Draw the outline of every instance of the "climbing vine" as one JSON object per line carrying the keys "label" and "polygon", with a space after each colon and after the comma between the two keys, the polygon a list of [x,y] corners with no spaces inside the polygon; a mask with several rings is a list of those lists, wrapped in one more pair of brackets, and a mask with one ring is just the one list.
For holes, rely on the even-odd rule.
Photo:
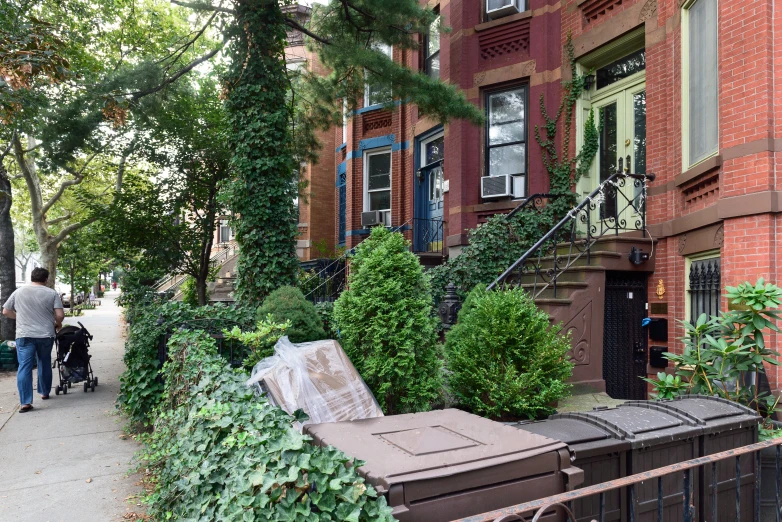
{"label": "climbing vine", "polygon": [[298,232],[294,200],[298,193],[297,170],[291,145],[290,114],[287,77],[283,66],[286,36],[284,18],[278,2],[263,0],[246,0],[236,3],[231,50],[231,65],[225,79],[229,117],[232,130],[230,138],[233,155],[232,163],[236,176],[228,197],[236,219],[233,224],[241,251],[237,266],[237,297],[241,302],[260,304],[266,295],[281,285],[295,285],[298,266],[295,248],[295,238]]}
{"label": "climbing vine", "polygon": [[[571,37],[569,35],[563,50],[571,71],[571,79],[562,81],[562,99],[553,118],[546,107],[544,96],[540,96],[540,108],[545,122],[542,127],[536,126],[534,132],[536,141],[542,150],[543,163],[549,178],[549,193],[560,195],[539,211],[522,211],[509,218],[504,215],[495,215],[483,225],[471,231],[468,238],[468,244],[459,255],[429,272],[432,282],[433,295],[437,299],[443,297],[448,282],[453,282],[463,298],[477,285],[488,285],[509,266],[520,257],[576,203],[576,195],[573,191],[573,186],[589,169],[599,146],[599,133],[592,110],[585,123],[583,144],[576,156],[571,156],[571,136],[574,110],[578,100],[584,91],[584,76],[578,74]],[[561,129],[562,139],[557,138]]]}
{"label": "climbing vine", "polygon": [[[536,125],[534,133],[535,138],[542,151],[543,164],[549,176],[549,192],[557,194],[568,194],[571,198],[562,198],[556,203],[571,205],[575,202],[575,194],[571,188],[589,169],[593,159],[599,148],[599,132],[595,123],[595,117],[592,109],[584,125],[584,138],[582,148],[576,155],[571,157],[571,138],[575,107],[585,88],[585,76],[578,74],[571,35],[568,35],[564,48],[566,61],[570,68],[571,79],[562,81],[562,97],[556,113],[551,118],[542,93],[540,97],[540,108],[545,124],[541,127]],[[562,133],[561,147],[558,149],[557,136],[561,126]]]}

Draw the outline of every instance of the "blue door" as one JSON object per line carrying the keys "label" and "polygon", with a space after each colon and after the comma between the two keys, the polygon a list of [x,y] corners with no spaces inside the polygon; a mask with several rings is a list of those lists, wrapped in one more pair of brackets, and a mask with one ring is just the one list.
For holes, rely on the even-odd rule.
{"label": "blue door", "polygon": [[432,252],[441,253],[443,249],[443,226],[444,194],[443,190],[444,174],[443,170],[444,150],[444,138],[441,134],[421,142],[420,151],[420,163],[421,167],[418,176],[419,184],[417,192],[419,201],[416,206],[417,214],[414,220],[414,247],[417,252]]}

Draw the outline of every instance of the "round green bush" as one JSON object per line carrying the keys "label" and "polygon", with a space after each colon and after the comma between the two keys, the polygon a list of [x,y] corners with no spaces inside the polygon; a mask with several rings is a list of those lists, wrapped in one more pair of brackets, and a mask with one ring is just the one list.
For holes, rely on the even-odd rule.
{"label": "round green bush", "polygon": [[428,410],[442,395],[442,375],[441,352],[437,343],[436,322],[432,315],[432,299],[430,286],[417,257],[409,249],[409,244],[401,234],[390,232],[382,227],[376,227],[368,238],[358,246],[350,264],[348,289],[344,291],[335,303],[333,316],[338,326],[343,347],[358,371],[372,391],[386,414],[393,414]]}
{"label": "round green bush", "polygon": [[550,326],[548,314],[538,309],[529,295],[520,289],[488,291],[482,285],[471,292],[458,316],[458,323],[446,334],[446,348],[451,392],[461,406],[477,414],[495,419],[528,418],[541,418],[553,412],[552,405],[569,394],[570,386],[566,381],[571,375],[573,365],[569,360],[570,340],[563,334],[560,325]]}
{"label": "round green bush", "polygon": [[308,342],[328,338],[324,330],[322,321],[314,305],[307,300],[299,289],[291,286],[283,286],[269,294],[258,309],[258,319],[263,321],[270,313],[276,322],[290,321],[291,325],[285,332],[292,343]]}

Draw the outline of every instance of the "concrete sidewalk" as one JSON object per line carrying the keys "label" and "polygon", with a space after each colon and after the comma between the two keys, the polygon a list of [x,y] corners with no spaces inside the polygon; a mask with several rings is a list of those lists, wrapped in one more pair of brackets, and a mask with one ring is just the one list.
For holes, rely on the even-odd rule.
{"label": "concrete sidewalk", "polygon": [[122,360],[124,349],[119,322],[120,310],[113,302],[118,293],[108,292],[101,305],[78,318],[66,318],[66,325],[81,321],[94,337],[90,348],[93,370],[100,381],[96,391],[84,393],[82,385],[74,385],[67,395],[55,395],[54,386],[59,382],[55,368],[51,400],[43,401],[34,393],[34,411],[20,415],[15,373],[0,372],[0,522],[54,522],[79,520],[85,522],[111,522],[121,520],[127,513],[144,510],[125,500],[139,493],[138,477],[126,477],[133,455],[140,448],[136,442],[123,434],[124,420],[116,414],[114,405],[119,389],[119,376],[125,368]]}

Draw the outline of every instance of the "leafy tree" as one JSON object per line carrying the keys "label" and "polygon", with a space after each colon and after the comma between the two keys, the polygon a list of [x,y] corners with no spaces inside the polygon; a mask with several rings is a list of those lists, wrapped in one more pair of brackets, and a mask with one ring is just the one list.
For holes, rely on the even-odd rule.
{"label": "leafy tree", "polygon": [[429,284],[418,259],[409,249],[409,244],[400,233],[392,233],[383,227],[375,227],[368,238],[359,245],[351,261],[348,287],[336,301],[333,315],[338,326],[345,351],[387,414],[393,414],[428,410],[442,395],[441,356],[437,341],[436,321],[432,316],[432,299]]}
{"label": "leafy tree", "polygon": [[199,76],[189,81],[183,81],[171,88],[144,139],[139,142],[137,154],[146,160],[153,173],[137,172],[127,178],[122,193],[114,205],[103,214],[105,233],[116,251],[145,252],[143,264],[146,270],[155,269],[191,276],[196,303],[202,305],[208,303],[207,284],[213,275],[212,251],[217,220],[228,212],[221,193],[231,174],[230,155],[227,145],[228,131],[226,114],[215,83],[209,77]]}
{"label": "leafy tree", "polygon": [[24,276],[27,272],[30,263],[38,250],[34,235],[30,226],[26,223],[21,223],[17,222],[14,227],[14,254],[16,265]]}
{"label": "leafy tree", "polygon": [[70,288],[70,296],[71,309],[75,305],[74,294],[81,292],[88,294],[95,281],[106,267],[105,253],[100,250],[100,239],[93,228],[88,226],[72,234],[60,245],[58,255],[58,267],[60,279],[67,282]]}
{"label": "leafy tree", "polygon": [[[315,144],[310,131],[317,125],[327,126],[338,122],[343,98],[354,108],[367,80],[384,88],[395,98],[417,104],[421,114],[430,114],[444,122],[453,117],[481,121],[482,115],[456,88],[396,63],[376,48],[378,43],[391,44],[397,49],[415,49],[419,45],[417,35],[427,31],[435,16],[430,8],[420,6],[416,0],[333,0],[326,6],[316,6],[311,24],[306,28],[284,9],[288,2],[273,0],[236,0],[232,9],[219,4],[179,2],[198,10],[232,15],[224,33],[229,42],[230,65],[224,79],[231,125],[231,143],[236,180],[231,189],[230,201],[235,215],[242,217],[235,222],[236,237],[241,249],[237,270],[237,296],[244,301],[258,303],[276,287],[294,284],[298,267],[295,249],[297,230],[293,201],[297,194],[298,167],[295,143]],[[307,34],[321,61],[332,73],[326,78],[305,74],[307,82],[295,82],[289,76],[285,62],[286,32],[289,28]]]}
{"label": "leafy tree", "polygon": [[124,173],[138,146],[147,117],[157,110],[166,88],[205,60],[215,55],[221,47],[204,35],[208,25],[194,32],[190,22],[198,24],[205,18],[161,2],[150,2],[137,10],[135,2],[116,2],[112,0],[60,2],[53,0],[10,0],[0,7],[0,49],[12,49],[0,54],[0,67],[4,80],[0,86],[0,143],[10,143],[13,167],[22,179],[30,201],[30,213],[43,264],[54,275],[56,271],[58,247],[70,234],[99,219],[100,213],[61,208],[67,200],[103,201],[104,209],[121,190]]}
{"label": "leafy tree", "polygon": [[446,335],[446,350],[450,389],[460,405],[477,414],[497,419],[524,417],[532,419],[544,417],[551,412],[556,401],[568,395],[570,385],[565,382],[571,376],[573,364],[569,360],[567,354],[570,349],[570,339],[561,333],[561,326],[551,326],[548,314],[537,308],[530,296],[520,289],[488,291],[481,285],[470,294],[459,314],[458,322]]}

